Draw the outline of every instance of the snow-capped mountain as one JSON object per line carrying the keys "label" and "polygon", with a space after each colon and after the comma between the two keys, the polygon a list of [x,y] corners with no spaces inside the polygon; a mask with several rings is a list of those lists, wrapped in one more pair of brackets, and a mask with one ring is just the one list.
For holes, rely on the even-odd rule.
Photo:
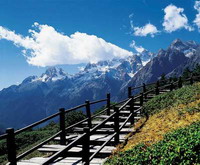
{"label": "snow-capped mountain", "polygon": [[85,75],[85,73],[90,73],[94,78],[98,78],[106,74],[117,79],[123,79],[123,78],[125,74],[131,78],[142,66],[142,62],[139,56],[135,55],[133,56],[131,56],[125,59],[115,59],[108,61],[101,61],[95,64],[94,63],[92,64],[90,63],[86,65],[85,69],[81,72],[78,74]]}
{"label": "snow-capped mountain", "polygon": [[138,55],[141,59],[143,66],[144,66],[151,60],[156,56],[156,54],[149,51],[145,49],[140,53]]}
{"label": "snow-capped mountain", "polygon": [[179,39],[177,39],[173,41],[171,45],[170,45],[168,49],[173,51],[176,50],[180,52],[183,52],[185,56],[190,58],[195,54],[196,50],[199,45],[197,44],[195,43],[197,42],[192,41],[188,41],[184,42]]}
{"label": "snow-capped mountain", "polygon": [[127,87],[141,85],[144,81],[145,83],[156,81],[164,72],[166,75],[175,74],[180,75],[186,66],[192,67],[196,63],[200,63],[200,49],[199,45],[192,41],[184,42],[180,40],[174,40],[167,50],[160,49],[157,54],[150,53],[146,50],[140,54],[131,56],[124,59],[115,59],[108,61],[101,61],[97,63],[89,63],[79,73],[72,75],[67,74],[61,69],[53,67],[50,68],[40,76],[31,76],[27,78],[19,85],[14,85],[0,91],[0,123],[4,128],[11,127],[20,128],[52,114],[58,111],[59,108],[63,107],[68,108],[84,103],[85,100],[95,100],[105,98],[106,93],[111,93],[112,101],[117,101],[128,95],[123,92],[127,91]]}
{"label": "snow-capped mountain", "polygon": [[30,82],[28,83],[35,81],[40,81],[44,82],[55,81],[65,79],[66,77],[70,77],[70,75],[64,72],[65,71],[61,68],[53,67],[51,67],[47,69],[45,73],[43,73],[40,77],[36,76],[31,76],[27,78],[23,81],[23,83],[27,83]]}
{"label": "snow-capped mountain", "polygon": [[186,67],[189,67],[191,70],[197,63],[200,64],[200,45],[196,44],[194,41],[190,41],[184,42],[178,39],[174,40],[171,44],[167,49],[167,50],[160,49],[158,52],[156,57],[155,57],[141,69],[138,71],[132,79],[123,85],[120,94],[121,96],[125,95],[123,90],[129,86],[138,86],[142,84],[143,83],[148,83],[156,81],[163,73],[167,75],[168,76],[180,76],[183,72]]}
{"label": "snow-capped mountain", "polygon": [[74,75],[69,75],[59,68],[52,67],[48,69],[40,76],[31,76],[25,79],[22,83],[18,85],[14,85],[1,91],[0,92],[0,124],[4,124],[4,127],[13,126],[11,127],[19,128],[26,125],[34,122],[44,117],[56,112],[60,107],[64,107],[68,108],[84,103],[85,100],[93,100],[105,98],[107,92],[111,92],[114,97],[121,86],[121,85],[131,79],[131,78],[138,70],[142,68],[142,62],[138,56],[134,55],[125,59],[115,59],[108,61],[101,61],[95,64],[88,63],[84,69],[78,73]]}
{"label": "snow-capped mountain", "polygon": [[52,68],[48,68],[45,73],[44,73],[37,79],[36,80],[36,81],[40,80],[39,81],[47,82],[48,81],[52,81],[61,80],[68,76],[64,71],[62,68],[50,67]]}

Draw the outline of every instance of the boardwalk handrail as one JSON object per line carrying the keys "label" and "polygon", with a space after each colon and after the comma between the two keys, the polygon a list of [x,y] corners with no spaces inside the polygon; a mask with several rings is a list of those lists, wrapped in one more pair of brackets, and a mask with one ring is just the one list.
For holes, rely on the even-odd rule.
{"label": "boardwalk handrail", "polygon": [[[13,161],[14,162],[19,160],[23,158],[35,150],[54,139],[56,137],[60,135],[61,139],[60,140],[61,142],[64,134],[64,141],[65,139],[65,135],[66,131],[87,121],[90,128],[90,135],[93,133],[107,122],[114,119],[116,125],[118,120],[119,112],[123,109],[128,105],[130,105],[130,110],[133,102],[140,98],[140,104],[143,105],[143,96],[145,100],[149,94],[153,92],[154,93],[159,94],[161,90],[170,87],[170,91],[177,86],[178,88],[182,87],[183,81],[181,77],[176,81],[174,83],[170,80],[166,80],[167,83],[161,86],[160,84],[163,81],[157,81],[156,83],[144,84],[142,86],[134,87],[128,87],[128,98],[121,101],[110,106],[110,94],[107,94],[107,98],[91,102],[87,101],[83,104],[77,106],[66,110],[63,108],[58,112],[48,117],[47,117],[25,127],[15,131],[13,130],[13,135],[9,134],[8,130],[6,134],[0,135],[0,140],[7,138],[7,147],[8,151],[10,150],[9,146],[9,139],[15,138],[15,134],[16,135],[47,121],[56,117],[60,116],[60,130],[54,135],[50,137],[46,140],[35,146],[18,156],[14,155],[9,155],[9,162]],[[72,125],[65,128],[65,114],[85,107],[86,109],[87,118],[84,119]],[[123,122],[121,126],[117,125],[118,128],[115,127],[114,132],[110,138],[93,154],[88,159],[90,162],[94,157],[94,156],[100,152],[107,143],[115,137],[116,141],[119,139],[119,132],[133,116],[136,111],[132,110],[131,110],[130,115],[126,119],[124,123]],[[62,153],[67,151],[83,138],[88,135],[85,133],[80,136],[78,136],[76,140],[67,145],[64,149],[50,157],[44,164],[56,160],[57,156],[63,155]],[[107,101],[107,106],[101,111],[94,115],[91,115],[90,105],[99,103]],[[107,112],[108,117],[92,128],[91,123],[91,119],[95,118],[99,115],[106,112]],[[192,85],[195,80],[200,78],[200,76],[195,76],[184,80],[184,82],[189,81]],[[142,93],[132,97],[132,91],[136,89],[140,89],[144,89]],[[114,113],[110,114],[111,107],[115,109]],[[154,85],[153,87],[147,90],[145,87]],[[118,104],[121,106],[117,108]],[[139,108],[137,111],[142,109]],[[64,125],[62,124],[64,120]]]}
{"label": "boardwalk handrail", "polygon": [[[60,114],[61,116],[61,112],[58,112],[50,116],[40,120],[36,122],[18,130],[14,131],[14,137],[19,134],[23,132],[41,124],[49,120],[59,116]],[[37,149],[43,145],[54,139],[56,137],[62,133],[62,131],[57,132],[57,133],[46,140],[37,145],[33,147],[27,151],[21,154],[15,158],[16,160],[17,161],[23,158]],[[81,108],[86,107],[86,104],[82,104],[75,107],[65,110],[64,109],[64,114],[74,111]],[[66,128],[65,127],[65,131],[74,127],[86,121],[88,121],[88,117],[76,123]],[[90,103],[91,106],[91,103],[94,104],[106,101],[108,101],[110,94],[107,94],[107,98],[105,99],[98,100]],[[7,133],[0,136],[0,140],[2,140],[8,138],[8,133]],[[90,117],[93,118],[97,115],[94,115]],[[101,111],[99,114],[102,113]]]}

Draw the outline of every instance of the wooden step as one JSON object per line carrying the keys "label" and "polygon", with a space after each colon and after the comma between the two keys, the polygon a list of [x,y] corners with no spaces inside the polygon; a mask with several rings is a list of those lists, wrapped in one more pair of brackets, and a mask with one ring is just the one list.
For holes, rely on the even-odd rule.
{"label": "wooden step", "polygon": [[[97,130],[96,130],[95,134],[107,134],[105,133],[110,134],[114,133],[114,128],[101,128]],[[120,132],[120,134],[124,134],[129,133],[134,129],[131,128],[122,128]],[[75,127],[74,130],[76,132],[83,133],[83,128],[77,127]]]}
{"label": "wooden step", "polygon": [[140,103],[141,102],[137,101],[133,103],[136,105],[140,105]]}
{"label": "wooden step", "polygon": [[147,96],[147,99],[151,99],[155,97],[156,96]]}
{"label": "wooden step", "polygon": [[[114,123],[114,121],[110,121],[106,122],[103,126],[104,127],[111,127]],[[92,125],[94,125],[94,126],[99,124],[103,122],[101,121],[99,121],[95,120],[97,121],[92,121]],[[89,125],[87,124],[89,123],[85,122],[81,124],[83,127]],[[127,127],[131,126],[130,122],[127,122],[125,126],[126,127]],[[118,123],[121,125],[124,123],[122,122]]]}
{"label": "wooden step", "polygon": [[[109,139],[112,135],[108,134],[94,134],[96,135],[91,135],[90,138],[90,144],[93,145],[100,145],[102,144]],[[124,141],[126,136],[125,134],[120,134],[120,143]],[[115,145],[114,141],[114,137],[107,145]],[[76,139],[69,139],[71,140],[67,140],[67,141],[66,145],[67,144],[73,141],[74,140]],[[60,141],[60,137],[56,137],[55,139],[56,141]],[[80,144],[79,142],[78,144]]]}
{"label": "wooden step", "polygon": [[[82,158],[80,157],[68,157],[64,158],[59,158],[53,163],[50,164],[59,165],[70,165],[74,164],[78,165],[82,165]],[[40,165],[47,160],[48,160],[48,158],[36,157],[34,158],[29,159],[31,160],[21,160],[21,161],[16,164],[18,165]],[[104,159],[98,158],[94,158],[90,163],[90,165],[100,165],[106,160]],[[55,162],[59,160],[60,160],[59,162]]]}
{"label": "wooden step", "polygon": [[[110,116],[106,115],[101,115],[96,118],[105,119],[106,119]],[[119,120],[122,121],[122,120],[126,120],[127,117],[121,116],[119,116]],[[113,121],[113,119],[108,120],[111,121]]]}
{"label": "wooden step", "polygon": [[[141,107],[140,105],[135,105],[134,104],[133,109],[137,109]],[[130,105],[128,105],[127,104],[126,109],[130,108]]]}
{"label": "wooden step", "polygon": [[162,92],[170,92],[170,89],[162,89],[164,90],[159,90]]}
{"label": "wooden step", "polygon": [[[60,151],[66,147],[65,145],[43,145],[42,147],[37,150],[40,152],[46,152],[50,153],[52,152],[54,153]],[[73,147],[68,151],[68,155],[74,155],[72,156],[78,155],[76,156],[81,156],[82,152],[82,145],[78,145],[74,147]],[[111,154],[113,149],[115,149],[115,147],[113,146],[105,146],[100,152],[100,154],[108,155]],[[90,145],[90,153],[93,153],[97,151],[101,146],[98,146]]]}
{"label": "wooden step", "polygon": [[[130,115],[130,110],[122,110],[121,109],[120,114],[124,115],[125,114]],[[113,111],[115,110],[111,110],[111,113],[115,112]],[[139,111],[136,112],[139,114]],[[136,111],[136,110],[135,109],[135,111]]]}
{"label": "wooden step", "polygon": [[[77,134],[70,134],[72,135],[68,135],[65,137],[67,141],[76,139],[79,135]],[[57,137],[53,140],[58,140],[59,139],[60,141],[60,137]]]}

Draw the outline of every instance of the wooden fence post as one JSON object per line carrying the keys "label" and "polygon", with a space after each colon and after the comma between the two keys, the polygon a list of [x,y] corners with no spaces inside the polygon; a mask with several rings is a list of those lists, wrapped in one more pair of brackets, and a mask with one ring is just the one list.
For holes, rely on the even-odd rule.
{"label": "wooden fence post", "polygon": [[91,116],[90,103],[88,100],[85,101],[86,105],[86,112],[88,120],[88,127],[91,128],[92,127],[91,120]]}
{"label": "wooden fence post", "polygon": [[116,146],[119,142],[119,109],[116,107],[114,107],[114,111],[116,112],[114,119],[114,130],[116,133],[116,134],[114,138],[114,139]]}
{"label": "wooden fence post", "polygon": [[190,84],[191,86],[194,82],[193,77],[193,74],[190,79]]}
{"label": "wooden fence post", "polygon": [[61,108],[59,109],[60,113],[60,132],[61,130],[60,137],[60,145],[66,145],[65,129],[66,128],[65,125],[65,109],[63,108]]}
{"label": "wooden fence post", "polygon": [[171,81],[170,86],[170,91],[173,91],[174,87],[174,85]]}
{"label": "wooden fence post", "polygon": [[182,77],[179,77],[178,84],[178,88],[181,88],[182,86]]}
{"label": "wooden fence post", "polygon": [[144,94],[142,93],[141,93],[140,100],[140,106],[144,105],[143,104],[144,99],[143,101]]}
{"label": "wooden fence post", "polygon": [[131,125],[134,124],[134,100],[135,102],[134,97],[132,97],[132,101],[131,99],[129,106],[130,106],[130,113],[132,114],[130,118],[130,121]]}
{"label": "wooden fence post", "polygon": [[107,96],[107,115],[110,115],[110,93],[108,93]]}
{"label": "wooden fence post", "polygon": [[143,88],[144,98],[147,99],[147,94],[145,94],[147,90],[146,89],[146,85],[147,84],[143,83]]}
{"label": "wooden fence post", "polygon": [[128,87],[128,98],[131,98],[132,94],[132,90],[131,87]]}
{"label": "wooden fence post", "polygon": [[13,128],[9,128],[6,130],[7,136],[7,144],[8,156],[8,160],[10,163],[10,165],[17,165],[16,156],[16,150],[15,137],[14,130]]}
{"label": "wooden fence post", "polygon": [[85,162],[85,165],[89,165],[90,150],[90,128],[88,127],[84,127],[84,133],[86,133],[86,134],[83,141],[82,142],[83,145],[82,148],[83,146],[82,151],[82,162]]}
{"label": "wooden fence post", "polygon": [[156,95],[159,95],[159,81],[157,81],[156,86],[156,90],[155,91]]}

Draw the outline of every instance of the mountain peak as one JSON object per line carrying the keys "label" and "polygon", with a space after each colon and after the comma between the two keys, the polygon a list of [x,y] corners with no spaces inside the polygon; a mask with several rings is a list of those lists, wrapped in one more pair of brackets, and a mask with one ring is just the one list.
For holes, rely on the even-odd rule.
{"label": "mountain peak", "polygon": [[175,49],[180,48],[185,46],[185,45],[180,39],[176,39],[171,43],[170,47],[171,49]]}
{"label": "mountain peak", "polygon": [[143,65],[147,65],[145,64],[147,63],[156,56],[155,55],[155,54],[145,49],[140,53],[138,55],[141,59]]}
{"label": "mountain peak", "polygon": [[195,41],[188,41],[184,42],[179,39],[175,39],[171,44],[169,48],[172,50],[174,49],[175,50],[182,51],[190,49],[194,49],[195,48],[198,46]]}
{"label": "mountain peak", "polygon": [[45,73],[42,74],[39,79],[40,80],[44,82],[50,81],[54,81],[65,78],[67,75],[62,68],[53,67],[49,67],[45,72]]}
{"label": "mountain peak", "polygon": [[45,74],[51,77],[53,77],[57,75],[60,75],[65,76],[66,74],[62,68],[53,67],[49,67],[46,71]]}

